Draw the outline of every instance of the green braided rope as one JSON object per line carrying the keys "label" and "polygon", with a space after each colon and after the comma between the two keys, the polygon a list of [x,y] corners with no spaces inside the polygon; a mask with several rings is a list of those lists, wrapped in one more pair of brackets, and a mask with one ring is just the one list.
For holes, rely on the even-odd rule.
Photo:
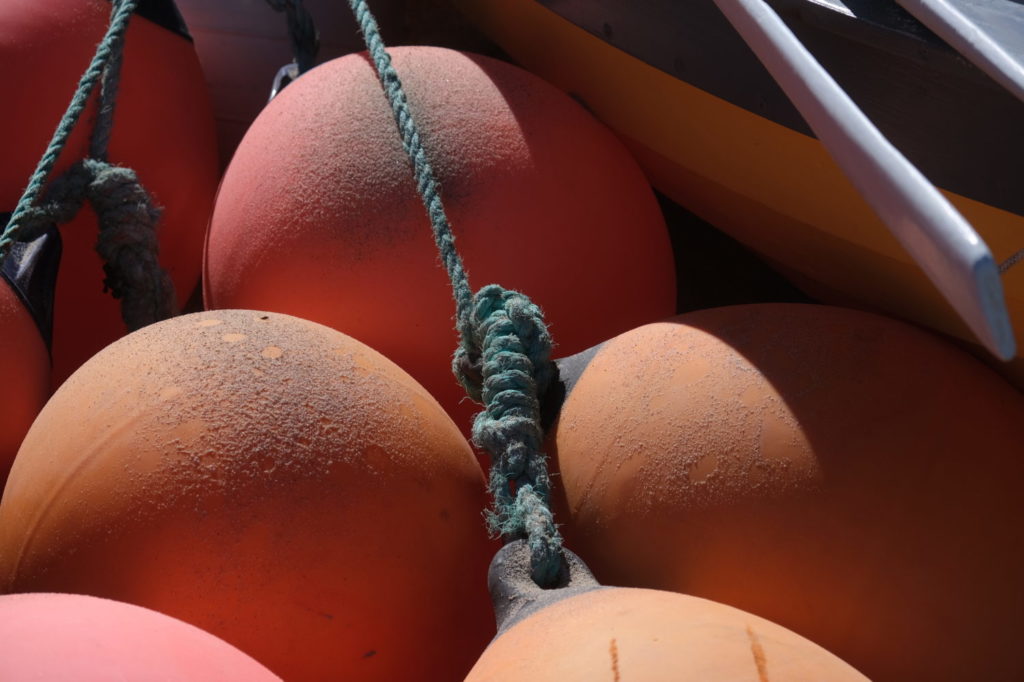
{"label": "green braided rope", "polygon": [[115,0],[111,20],[106,33],[98,46],[92,61],[81,78],[73,97],[46,150],[42,156],[3,233],[0,237],[0,263],[5,258],[17,236],[23,221],[31,207],[36,204],[59,157],[85,108],[111,57],[123,44],[123,39],[138,0]]}
{"label": "green braided rope", "polygon": [[160,214],[132,170],[87,157],[72,165],[68,171],[52,182],[44,202],[26,212],[19,239],[29,240],[43,233],[49,224],[67,222],[74,218],[85,201],[89,202],[97,217],[99,232],[95,248],[104,262],[104,289],[121,302],[121,315],[127,329],[131,331],[176,315],[176,296],[171,278],[159,265],[156,227]]}
{"label": "green braided rope", "polygon": [[538,398],[550,381],[554,370],[550,359],[551,341],[540,310],[523,295],[494,284],[483,288],[474,297],[441,200],[440,191],[399,79],[380,36],[379,29],[364,0],[348,0],[392,110],[405,150],[412,162],[418,190],[429,216],[435,241],[452,286],[460,344],[453,360],[453,369],[471,397],[486,404],[486,409],[474,419],[473,441],[486,450],[493,461],[488,483],[494,499],[494,510],[487,513],[489,528],[509,540],[526,537],[531,550],[532,578],[543,588],[555,584],[562,564],[561,539],[549,508],[550,482],[543,453]]}
{"label": "green braided rope", "polygon": [[472,335],[469,320],[473,296],[463,264],[455,246],[455,238],[442,205],[439,186],[435,178],[410,110],[401,82],[382,41],[377,24],[364,0],[349,0],[349,5],[354,13],[397,123],[403,146],[413,163],[417,187],[430,218],[437,247],[452,284],[458,329],[463,341]]}
{"label": "green braided rope", "polygon": [[549,505],[551,485],[545,456],[542,452],[543,435],[540,425],[540,397],[554,377],[554,366],[550,361],[551,339],[539,308],[525,296],[497,285],[490,285],[481,289],[474,298],[472,319],[474,324],[473,347],[481,349],[481,383],[472,387],[480,390],[480,399],[487,408],[476,416],[473,426],[473,441],[492,455],[493,462],[489,476],[489,486],[495,499],[495,509],[486,514],[490,530],[510,539],[525,536],[531,551],[531,563],[535,582],[542,586],[554,584],[560,567],[562,539],[557,532]]}
{"label": "green braided rope", "polygon": [[100,95],[97,116],[90,142],[89,157],[103,161],[107,161],[108,148],[113,129],[114,114],[120,82],[120,74],[124,41],[124,35],[114,39],[111,48],[111,56],[104,70],[100,83]]}

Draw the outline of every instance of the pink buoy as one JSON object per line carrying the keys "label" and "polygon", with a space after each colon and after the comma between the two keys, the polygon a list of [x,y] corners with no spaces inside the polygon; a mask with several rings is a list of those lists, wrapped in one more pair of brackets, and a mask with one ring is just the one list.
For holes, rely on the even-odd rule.
{"label": "pink buoy", "polygon": [[72,594],[35,593],[0,596],[0,680],[7,682],[110,682],[117,680],[137,682],[281,682],[279,678],[246,654],[200,629],[152,610],[106,599]]}

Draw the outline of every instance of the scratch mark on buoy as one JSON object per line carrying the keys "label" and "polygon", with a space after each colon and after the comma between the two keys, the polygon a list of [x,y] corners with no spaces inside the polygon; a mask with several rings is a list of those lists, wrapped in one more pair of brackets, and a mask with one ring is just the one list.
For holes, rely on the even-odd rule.
{"label": "scratch mark on buoy", "polygon": [[611,659],[611,668],[613,675],[613,682],[620,682],[621,678],[619,668],[618,653],[616,639],[611,639],[609,648]]}
{"label": "scratch mark on buoy", "polygon": [[751,650],[758,673],[759,682],[770,682],[768,675],[766,658],[764,649],[755,633],[748,623],[746,630],[751,643]]}

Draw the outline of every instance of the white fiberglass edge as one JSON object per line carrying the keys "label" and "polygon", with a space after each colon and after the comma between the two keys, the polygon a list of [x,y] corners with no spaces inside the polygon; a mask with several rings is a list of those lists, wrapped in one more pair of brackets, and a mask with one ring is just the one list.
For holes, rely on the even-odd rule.
{"label": "white fiberglass edge", "polygon": [[1024,101],[1024,65],[996,38],[947,0],[895,0],[903,8],[992,78],[1020,99]]}
{"label": "white fiberglass edge", "polygon": [[985,243],[953,206],[876,128],[763,0],[715,0],[716,4],[782,88],[847,177],[988,350],[1003,361],[1015,357],[1015,340],[1006,307],[998,267]]}

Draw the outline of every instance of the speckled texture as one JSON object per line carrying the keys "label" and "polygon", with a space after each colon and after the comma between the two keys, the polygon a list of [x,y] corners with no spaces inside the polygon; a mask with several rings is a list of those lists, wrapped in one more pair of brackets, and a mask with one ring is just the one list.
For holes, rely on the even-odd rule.
{"label": "speckled texture", "polygon": [[944,341],[896,321],[858,312],[821,306],[772,304],[706,310],[637,329],[607,342],[581,373],[547,442],[562,484],[557,515],[570,546],[585,559],[602,582],[682,591],[737,606],[788,627],[831,650],[876,680],[1021,679],[1024,660],[1019,654],[1018,620],[1024,606],[1024,497],[1019,492],[1024,476],[1024,398],[989,369]]}
{"label": "speckled texture", "polygon": [[137,682],[281,682],[279,678],[245,654],[197,628],[150,610],[109,600],[70,594],[20,594],[0,597],[0,678],[8,682],[28,682],[33,679],[48,682],[111,682],[118,680]]}
{"label": "speckled texture", "polygon": [[[128,29],[108,160],[131,167],[163,211],[159,229],[160,259],[176,286],[180,304],[185,302],[199,280],[204,232],[211,212],[219,174],[213,116],[200,67],[191,43],[147,20],[135,16]],[[109,0],[3,0],[0,4],[0,80],[13,105],[0,108],[0,146],[5,151],[0,168],[0,212],[13,210],[105,31],[111,13]],[[104,292],[102,262],[94,250],[97,239],[96,217],[88,207],[62,229],[64,250],[57,287],[54,326],[54,381],[57,385],[93,354],[126,333],[118,301]],[[95,106],[88,107],[54,171],[58,175],[87,153]]]}
{"label": "speckled texture", "polygon": [[463,437],[429,394],[388,359],[341,333],[291,316],[250,311],[218,311],[185,316],[148,327],[106,348],[63,385],[41,414],[20,452],[0,509],[0,586],[9,591],[71,591],[109,597],[153,608],[201,627],[246,651],[287,680],[360,679],[454,679],[467,669],[494,630],[484,580],[491,549],[480,516],[486,503],[482,473]]}
{"label": "speckled texture", "polygon": [[518,623],[492,643],[468,676],[465,682],[561,682],[570,681],[717,682],[866,682],[867,678],[821,647],[771,622],[727,606],[694,597],[651,590],[616,588],[593,591],[558,602]]}
{"label": "speckled texture", "polygon": [[42,337],[32,317],[20,299],[4,279],[0,280],[0,376],[3,397],[0,401],[0,489],[3,484],[23,438],[49,395],[49,356]]}
{"label": "speckled texture", "polygon": [[[209,231],[204,274],[208,307],[253,307],[299,315],[339,329],[378,349],[416,377],[467,430],[472,407],[448,367],[456,345],[451,288],[440,265],[424,207],[415,191],[412,172],[379,82],[365,55],[351,55],[321,65],[291,85],[262,112],[242,142],[225,175]],[[631,327],[672,314],[675,309],[674,265],[664,220],[644,176],[618,140],[569,97],[525,71],[496,60],[438,48],[402,47],[390,49],[442,190],[442,196],[474,289],[495,282],[528,294],[544,311],[561,353],[573,353]]]}

